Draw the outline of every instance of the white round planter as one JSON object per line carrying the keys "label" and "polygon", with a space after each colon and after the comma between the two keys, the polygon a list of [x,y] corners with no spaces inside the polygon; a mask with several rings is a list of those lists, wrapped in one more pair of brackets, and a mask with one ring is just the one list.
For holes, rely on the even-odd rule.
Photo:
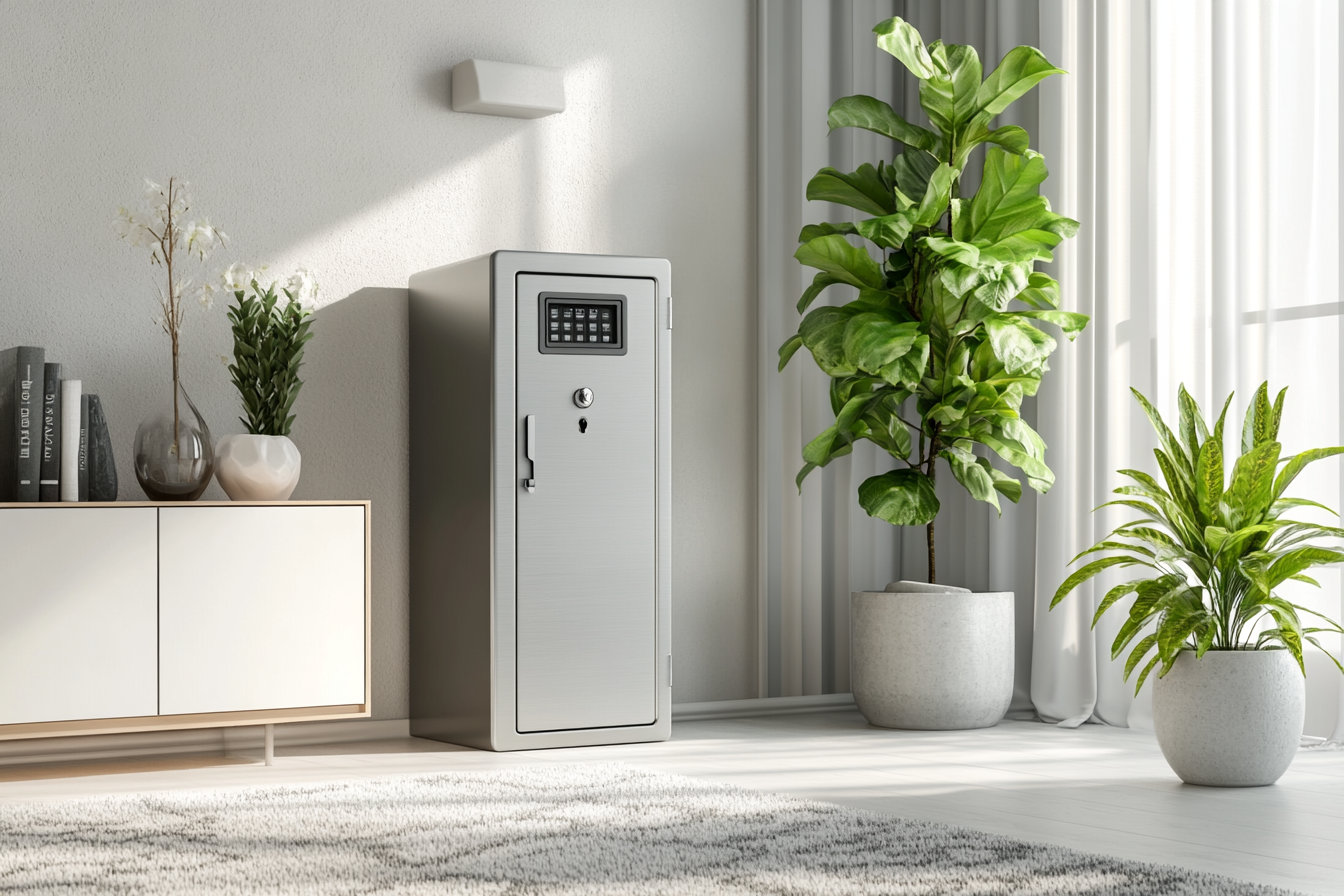
{"label": "white round planter", "polygon": [[870,723],[879,727],[933,730],[971,729],[994,726],[1004,716],[1012,700],[1014,667],[1014,597],[1012,592],[961,592],[925,593],[853,592],[851,606],[851,686],[858,707]]}
{"label": "white round planter", "polygon": [[243,434],[222,436],[219,440],[215,454],[215,475],[226,494],[234,501],[280,501],[289,499],[299,480],[301,467],[301,455],[289,437]]}
{"label": "white round planter", "polygon": [[1182,652],[1166,676],[1155,681],[1153,692],[1153,718],[1156,737],[1166,760],[1180,778],[1190,784],[1233,787],[1270,785],[1287,770],[1298,750],[1305,716],[1305,681],[1301,671],[1287,650],[1209,651],[1198,660],[1192,651]]}

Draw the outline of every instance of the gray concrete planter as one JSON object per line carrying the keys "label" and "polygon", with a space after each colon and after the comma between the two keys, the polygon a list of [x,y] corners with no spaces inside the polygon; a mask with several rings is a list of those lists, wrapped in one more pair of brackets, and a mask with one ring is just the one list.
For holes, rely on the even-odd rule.
{"label": "gray concrete planter", "polygon": [[971,593],[966,591],[933,593],[853,592],[851,607],[851,682],[855,701],[868,722],[879,727],[932,730],[947,730],[991,727],[1004,717],[1012,699],[1014,667],[1014,598],[1012,592]]}
{"label": "gray concrete planter", "polygon": [[1285,772],[1299,749],[1305,714],[1305,679],[1295,661],[1286,650],[1210,651],[1197,660],[1192,651],[1183,652],[1165,677],[1154,681],[1153,714],[1155,734],[1167,762],[1182,780],[1191,784],[1232,787],[1271,785]]}

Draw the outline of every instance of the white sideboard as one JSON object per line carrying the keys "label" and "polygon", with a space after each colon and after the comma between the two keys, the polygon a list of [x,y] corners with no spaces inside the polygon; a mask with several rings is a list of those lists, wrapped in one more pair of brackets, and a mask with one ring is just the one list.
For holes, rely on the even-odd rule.
{"label": "white sideboard", "polygon": [[0,739],[368,717],[370,683],[369,502],[235,502],[0,505]]}

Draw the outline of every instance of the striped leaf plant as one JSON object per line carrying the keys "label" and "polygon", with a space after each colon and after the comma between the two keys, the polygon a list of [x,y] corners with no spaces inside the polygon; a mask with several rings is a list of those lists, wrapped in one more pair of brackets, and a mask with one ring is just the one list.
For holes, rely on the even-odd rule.
{"label": "striped leaf plant", "polygon": [[[798,487],[810,472],[850,453],[858,440],[870,440],[897,460],[897,468],[865,480],[858,488],[858,502],[868,514],[896,525],[926,525],[929,581],[935,582],[934,520],[940,508],[934,485],[940,459],[970,495],[999,509],[1000,495],[1016,503],[1022,494],[1022,481],[989,462],[989,452],[1025,475],[1028,485],[1043,494],[1053,483],[1042,439],[1019,415],[1023,399],[1036,393],[1057,340],[1040,327],[1055,327],[1071,340],[1087,325],[1087,315],[1060,310],[1059,284],[1034,264],[1053,260],[1052,249],[1079,229],[1076,221],[1055,213],[1038,189],[1048,174],[1043,157],[1029,148],[1029,133],[1013,124],[992,128],[997,116],[1046,77],[1060,73],[1039,50],[1024,45],[1011,50],[986,78],[974,47],[935,41],[927,46],[916,29],[896,16],[876,26],[877,43],[919,79],[919,98],[930,128],[909,122],[882,101],[863,95],[841,98],[829,108],[829,126],[863,128],[903,145],[891,163],[864,164],[852,173],[823,167],[807,185],[806,198],[844,205],[861,212],[860,220],[806,225],[799,235],[798,261],[819,271],[796,305],[803,316],[798,331],[779,348],[779,370],[803,347],[831,379],[830,398],[835,420],[804,448]],[[976,148],[984,147],[983,172],[975,195],[962,196],[962,178]],[[858,289],[854,302],[809,308],[825,288],[841,284]]]}
{"label": "striped leaf plant", "polygon": [[1303,643],[1319,646],[1317,633],[1344,633],[1339,624],[1282,596],[1278,590],[1289,580],[1320,586],[1307,572],[1315,567],[1344,561],[1344,552],[1318,541],[1344,537],[1344,529],[1289,518],[1299,508],[1316,508],[1338,515],[1314,500],[1286,495],[1289,486],[1309,463],[1343,453],[1344,446],[1314,449],[1283,457],[1278,435],[1286,388],[1270,404],[1268,383],[1261,385],[1246,412],[1239,454],[1226,477],[1224,422],[1233,396],[1229,395],[1211,429],[1184,385],[1178,390],[1179,434],[1173,433],[1153,406],[1139,391],[1131,389],[1157,432],[1159,447],[1154,451],[1161,480],[1139,470],[1119,470],[1134,483],[1113,490],[1123,497],[1100,506],[1125,506],[1143,514],[1078,555],[1071,563],[1101,552],[1109,555],[1088,562],[1065,579],[1051,601],[1052,609],[1081,584],[1110,568],[1141,567],[1144,575],[1109,589],[1096,608],[1091,625],[1126,598],[1133,598],[1110,650],[1114,660],[1133,644],[1125,663],[1125,680],[1142,664],[1135,693],[1155,668],[1163,678],[1183,650],[1201,657],[1209,650],[1287,649],[1305,673]]}

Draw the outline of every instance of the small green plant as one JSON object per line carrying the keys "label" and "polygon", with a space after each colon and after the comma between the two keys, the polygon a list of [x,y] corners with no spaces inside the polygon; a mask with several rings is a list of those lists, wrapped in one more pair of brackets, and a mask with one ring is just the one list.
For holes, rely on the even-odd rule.
{"label": "small green plant", "polygon": [[[835,421],[805,447],[797,485],[813,470],[851,452],[856,440],[871,440],[903,465],[867,479],[858,488],[859,505],[870,515],[896,525],[926,525],[929,582],[936,582],[934,520],[941,507],[934,488],[938,460],[946,462],[957,480],[974,498],[999,508],[999,495],[1018,502],[1023,484],[973,451],[979,444],[1025,474],[1029,486],[1044,494],[1055,478],[1044,462],[1044,441],[1019,415],[1022,399],[1036,393],[1057,341],[1038,326],[1049,323],[1071,340],[1087,325],[1087,315],[1059,310],[1059,283],[1033,268],[1037,261],[1053,261],[1052,248],[1078,231],[1078,222],[1053,212],[1038,188],[1048,175],[1043,157],[1029,148],[1029,134],[1018,126],[989,127],[997,116],[1047,76],[1060,73],[1035,47],[1012,48],[986,79],[974,47],[936,42],[926,46],[916,29],[897,17],[876,25],[877,45],[900,60],[920,81],[919,100],[934,130],[911,124],[882,101],[863,95],[840,98],[828,111],[829,128],[860,127],[905,144],[892,163],[863,164],[853,174],[823,167],[807,185],[806,198],[847,205],[871,217],[858,222],[810,224],[801,230],[796,259],[820,271],[797,304],[804,317],[797,332],[779,350],[780,370],[802,346],[831,379],[830,395]],[[974,149],[987,144],[980,187],[972,197],[961,198],[961,181]],[[824,289],[837,283],[858,288],[857,299],[841,307],[808,308]]]}
{"label": "small green plant", "polygon": [[[1344,552],[1310,543],[1313,538],[1344,538],[1344,529],[1288,519],[1285,514],[1297,507],[1313,507],[1335,513],[1313,500],[1285,496],[1286,489],[1309,463],[1344,452],[1344,447],[1313,449],[1283,458],[1277,439],[1286,389],[1270,404],[1268,383],[1261,385],[1248,409],[1242,431],[1241,452],[1225,482],[1223,429],[1231,394],[1211,432],[1200,408],[1182,385],[1179,391],[1179,437],[1172,433],[1152,404],[1139,392],[1132,390],[1157,432],[1160,447],[1154,451],[1164,483],[1138,470],[1119,470],[1136,483],[1114,489],[1122,498],[1100,506],[1120,505],[1140,511],[1145,517],[1120,527],[1070,562],[1100,551],[1118,552],[1089,562],[1064,580],[1051,602],[1052,609],[1079,585],[1110,567],[1142,566],[1151,573],[1110,589],[1098,605],[1091,625],[1123,598],[1133,595],[1127,618],[1112,643],[1112,659],[1118,658],[1151,621],[1156,630],[1139,640],[1125,661],[1125,680],[1152,653],[1137,679],[1136,692],[1160,662],[1159,678],[1165,676],[1183,650],[1193,650],[1198,658],[1210,650],[1287,649],[1306,673],[1302,654],[1304,641],[1320,647],[1314,635],[1323,632],[1344,633],[1338,623],[1278,595],[1275,590],[1290,579],[1320,587],[1305,571],[1317,566],[1344,561]],[[1325,625],[1303,626],[1299,613],[1323,619]]]}
{"label": "small green plant", "polygon": [[224,274],[225,287],[234,293],[236,303],[227,310],[234,338],[234,363],[227,367],[247,415],[241,419],[250,435],[289,436],[295,416],[290,412],[303,384],[298,375],[306,344],[310,339],[311,309],[305,305],[316,296],[316,285],[306,271],[297,272],[281,290],[288,301],[280,304],[274,281],[263,289],[253,273],[235,264]]}

